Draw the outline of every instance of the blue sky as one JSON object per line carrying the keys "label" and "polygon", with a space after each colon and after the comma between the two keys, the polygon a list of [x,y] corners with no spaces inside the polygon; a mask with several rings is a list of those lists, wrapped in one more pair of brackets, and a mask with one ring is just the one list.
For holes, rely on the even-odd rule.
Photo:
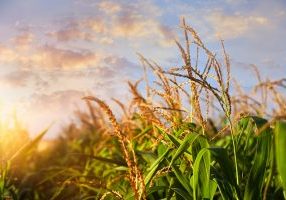
{"label": "blue sky", "polygon": [[[158,62],[166,68],[180,64],[179,53],[173,41],[181,38],[180,19],[184,16],[188,24],[195,28],[208,47],[216,52],[221,52],[219,39],[224,39],[227,51],[231,58],[233,75],[246,88],[252,85],[254,75],[249,68],[249,64],[256,64],[263,74],[270,78],[281,78],[286,76],[285,62],[286,44],[286,1],[272,0],[217,0],[193,1],[167,0],[154,1],[76,0],[24,0],[0,0],[0,105],[2,120],[16,110],[20,118],[33,134],[39,131],[52,122],[55,122],[55,127],[59,127],[64,121],[68,121],[76,105],[80,109],[83,105],[80,98],[86,94],[93,94],[106,100],[117,95],[119,98],[126,97],[126,81],[140,79],[141,73],[140,63],[136,51]],[[53,136],[58,128],[54,128],[49,135]]]}

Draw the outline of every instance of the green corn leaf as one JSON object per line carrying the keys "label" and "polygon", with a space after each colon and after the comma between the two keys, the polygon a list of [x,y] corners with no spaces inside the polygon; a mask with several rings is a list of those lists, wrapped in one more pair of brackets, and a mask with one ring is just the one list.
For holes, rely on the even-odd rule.
{"label": "green corn leaf", "polygon": [[181,184],[184,188],[189,194],[192,194],[192,190],[190,185],[188,181],[181,171],[174,165],[172,165],[172,168],[174,172],[176,177]]}
{"label": "green corn leaf", "polygon": [[286,155],[285,157],[286,149],[286,122],[285,122],[279,121],[281,122],[277,122],[275,128],[275,144],[276,160],[277,168],[281,181],[282,185],[284,189],[284,192],[286,192]]}
{"label": "green corn leaf", "polygon": [[177,147],[179,147],[182,143],[182,141],[178,138],[170,134],[166,134],[167,138]]}
{"label": "green corn leaf", "polygon": [[209,193],[209,199],[212,200],[213,199],[215,194],[218,187],[218,185],[214,180],[210,180]]}
{"label": "green corn leaf", "polygon": [[216,182],[220,192],[220,194],[224,200],[235,199],[235,195],[233,194],[235,191],[234,192],[233,188],[229,182],[222,178],[223,179],[218,178],[215,178],[215,182]]}
{"label": "green corn leaf", "polygon": [[[231,194],[229,186],[231,186],[231,191],[235,190],[236,194],[232,194],[232,196],[240,196],[240,192],[238,187],[236,183],[235,173],[235,169],[232,161],[230,160],[227,152],[226,149],[219,147],[211,147],[209,149],[213,158],[219,163],[220,167],[220,173],[222,174],[224,181],[226,181],[228,182],[228,186],[226,186],[229,195],[230,194]],[[219,180],[222,177],[218,177]],[[222,186],[219,187],[222,188]]]}
{"label": "green corn leaf", "polygon": [[182,141],[178,138],[173,135],[167,133],[162,129],[160,127],[156,126],[156,127],[158,130],[164,137],[166,139],[173,143],[176,147],[179,147],[181,145]]}
{"label": "green corn leaf", "polygon": [[197,137],[192,146],[192,152],[193,160],[197,159],[196,158],[196,157],[201,150],[201,149],[206,148],[210,147],[209,146],[209,144],[207,140],[204,136],[200,135],[199,135],[198,139]]}
{"label": "green corn leaf", "polygon": [[146,194],[147,192],[147,197],[151,195],[151,194],[162,190],[166,190],[170,189],[166,186],[154,186],[150,188],[148,188]]}
{"label": "green corn leaf", "polygon": [[184,198],[185,200],[189,200],[193,199],[189,194],[180,188],[171,188],[171,190],[172,190],[177,194]]}
{"label": "green corn leaf", "polygon": [[[256,136],[257,143],[256,148],[256,154],[254,158],[254,162],[250,171],[246,185],[244,196],[244,200],[251,200],[259,197],[260,194],[262,194],[263,187],[263,183],[266,176],[266,169],[267,167],[270,163],[270,157],[272,141],[272,137],[271,130],[268,128],[261,132],[259,136]],[[262,123],[258,125],[261,127]]]}
{"label": "green corn leaf", "polygon": [[181,156],[184,152],[188,150],[189,146],[198,138],[199,134],[193,134],[191,133],[187,135],[175,153],[175,154],[172,158],[170,165],[171,166],[176,159]]}
{"label": "green corn leaf", "polygon": [[155,173],[158,167],[162,161],[166,158],[168,153],[169,153],[170,149],[168,149],[165,151],[166,152],[162,154],[152,165],[148,170],[149,172],[146,176],[144,182],[145,180],[145,184],[148,185]]}
{"label": "green corn leaf", "polygon": [[[210,179],[209,181],[210,173],[210,156],[209,149],[205,148],[201,149],[196,158],[193,169],[193,198],[198,200],[201,195],[204,198],[210,198],[210,189],[209,185]],[[199,192],[200,190],[202,194],[200,195],[199,196]]]}
{"label": "green corn leaf", "polygon": [[147,126],[146,128],[141,131],[141,133],[140,133],[133,138],[133,140],[135,140],[139,138],[147,133],[151,130],[152,130],[152,126]]}

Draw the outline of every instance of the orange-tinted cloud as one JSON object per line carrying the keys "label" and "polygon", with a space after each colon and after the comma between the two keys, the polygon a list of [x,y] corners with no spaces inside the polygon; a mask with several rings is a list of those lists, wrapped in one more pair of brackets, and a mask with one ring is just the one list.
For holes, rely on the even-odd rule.
{"label": "orange-tinted cloud", "polygon": [[110,40],[107,40],[107,37],[103,37],[98,35],[99,34],[104,34],[107,30],[108,29],[107,25],[104,20],[99,17],[86,17],[88,18],[84,18],[75,20],[64,20],[61,22],[63,26],[58,29],[60,30],[53,31],[46,34],[47,36],[55,39],[60,42],[79,41],[86,41],[90,42],[90,41],[102,43],[111,43]]}
{"label": "orange-tinted cloud", "polygon": [[22,33],[18,35],[14,38],[12,40],[13,44],[18,48],[24,48],[24,49],[28,48],[33,41],[34,39],[34,35],[32,33],[28,32],[23,32],[25,33]]}
{"label": "orange-tinted cloud", "polygon": [[17,66],[21,69],[67,69],[80,69],[87,68],[91,66],[95,66],[102,60],[102,55],[94,53],[93,51],[85,49],[72,50],[64,48],[60,48],[52,45],[48,45],[30,46],[30,50],[28,51],[21,49],[14,48],[10,46],[5,46],[0,44],[0,65],[5,65],[7,64]]}
{"label": "orange-tinted cloud", "polygon": [[106,23],[102,18],[98,17],[92,17],[94,18],[89,18],[81,20],[77,23],[79,23],[78,26],[82,28],[86,28],[91,30],[96,33],[104,33],[106,30],[107,32],[106,27]]}
{"label": "orange-tinted cloud", "polygon": [[124,37],[129,38],[127,37],[138,38],[144,36],[146,36],[152,34],[155,29],[156,31],[157,24],[154,20],[150,19],[144,19],[143,16],[139,15],[130,15],[130,13],[127,13],[126,15],[120,16],[115,20],[111,33],[113,36]]}
{"label": "orange-tinted cloud", "polygon": [[5,64],[7,64],[15,61],[15,59],[16,61],[18,56],[17,54],[14,50],[4,45],[1,45],[0,43],[0,63]]}
{"label": "orange-tinted cloud", "polygon": [[35,66],[43,67],[48,68],[58,68],[62,69],[79,68],[85,68],[95,64],[99,61],[99,57],[92,52],[87,50],[76,51],[64,49],[57,48],[53,46],[50,46],[46,45],[44,46],[39,48],[37,53],[33,55],[28,59],[28,63],[30,63]]}

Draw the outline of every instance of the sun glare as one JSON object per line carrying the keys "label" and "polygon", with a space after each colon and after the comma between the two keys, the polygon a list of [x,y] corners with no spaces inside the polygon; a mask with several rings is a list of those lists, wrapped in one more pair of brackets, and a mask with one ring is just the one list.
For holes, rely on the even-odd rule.
{"label": "sun glare", "polygon": [[0,122],[1,130],[8,128],[13,128],[13,122],[15,115],[16,110],[15,106],[14,106],[10,103],[6,101],[2,98],[0,98]]}
{"label": "sun glare", "polygon": [[27,132],[22,126],[20,122],[17,117],[17,108],[16,104],[10,102],[1,98],[0,99],[0,155],[1,159],[7,159],[11,157],[15,152],[27,142],[29,137]]}

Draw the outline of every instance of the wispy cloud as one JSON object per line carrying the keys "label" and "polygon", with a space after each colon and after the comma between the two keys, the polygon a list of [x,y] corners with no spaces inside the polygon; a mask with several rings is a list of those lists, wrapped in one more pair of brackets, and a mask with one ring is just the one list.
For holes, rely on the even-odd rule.
{"label": "wispy cloud", "polygon": [[222,38],[226,40],[244,36],[248,34],[252,31],[260,27],[267,26],[269,25],[269,21],[266,17],[260,16],[245,16],[238,13],[233,15],[228,15],[222,12],[218,11],[217,12],[213,12],[208,14],[205,19],[207,24],[213,31],[214,35],[218,38]]}

